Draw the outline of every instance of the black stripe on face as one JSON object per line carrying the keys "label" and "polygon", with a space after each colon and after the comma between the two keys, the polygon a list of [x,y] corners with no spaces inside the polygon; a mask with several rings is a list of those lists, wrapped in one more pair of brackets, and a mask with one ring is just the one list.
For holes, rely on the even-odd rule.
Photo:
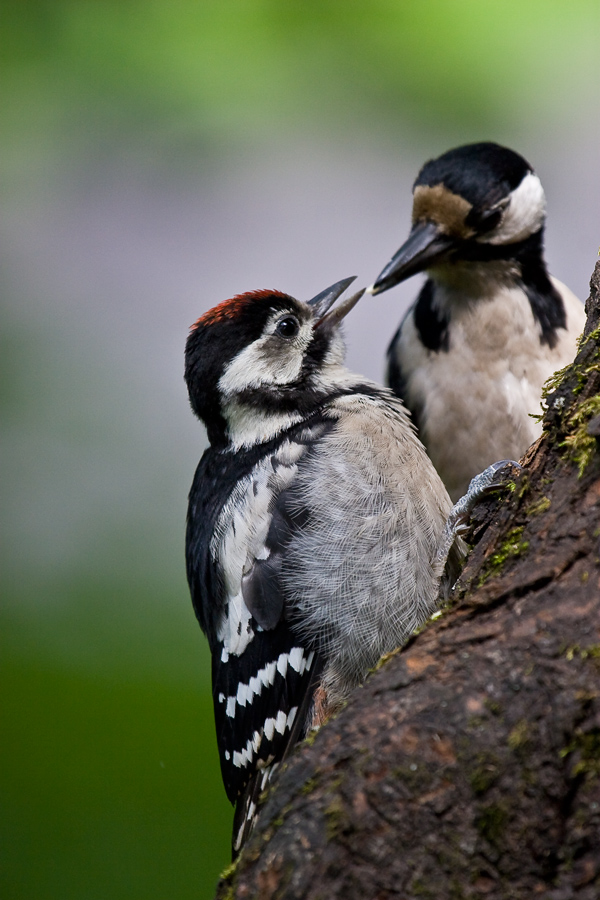
{"label": "black stripe on face", "polygon": [[[532,312],[541,329],[541,343],[547,344],[552,350],[558,339],[557,332],[558,328],[566,328],[566,314],[562,298],[550,280],[543,255],[544,226],[523,241],[513,244],[504,245],[505,254],[504,258],[498,254],[494,258],[514,261],[520,274],[515,280],[521,285],[528,298]],[[490,245],[478,245],[485,247]]]}

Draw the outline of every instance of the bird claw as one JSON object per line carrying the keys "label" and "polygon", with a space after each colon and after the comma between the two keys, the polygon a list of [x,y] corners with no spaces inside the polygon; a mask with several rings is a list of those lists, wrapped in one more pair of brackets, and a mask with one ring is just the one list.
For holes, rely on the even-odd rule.
{"label": "bird claw", "polygon": [[498,473],[510,466],[522,471],[522,467],[517,461],[504,459],[490,465],[482,472],[471,479],[467,492],[453,507],[449,516],[449,520],[454,517],[458,521],[465,523],[477,503],[493,490],[502,487],[506,480],[502,478],[498,479]]}
{"label": "bird claw", "polygon": [[504,469],[510,466],[521,472],[523,469],[519,462],[509,459],[505,459],[496,462],[487,467],[483,472],[473,478],[470,482],[466,497],[468,497],[473,494],[475,498],[473,505],[486,493],[505,484],[505,479],[495,480],[495,476]]}
{"label": "bird claw", "polygon": [[500,472],[509,466],[516,468],[521,472],[523,467],[517,461],[505,459],[492,464],[471,480],[466,494],[457,501],[452,508],[446,522],[438,550],[433,563],[434,571],[441,576],[443,572],[449,552],[456,538],[468,530],[470,516],[477,503],[493,490],[501,487],[506,483],[506,479],[498,477]]}

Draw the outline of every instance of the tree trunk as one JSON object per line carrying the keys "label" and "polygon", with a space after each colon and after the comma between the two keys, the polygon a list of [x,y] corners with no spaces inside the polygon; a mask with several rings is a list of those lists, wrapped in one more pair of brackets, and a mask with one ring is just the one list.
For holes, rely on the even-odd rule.
{"label": "tree trunk", "polygon": [[296,751],[272,788],[241,858],[219,884],[217,898],[381,900],[388,898],[450,898],[596,900],[600,897],[600,454],[600,262],[592,276],[587,325],[576,362],[561,373],[547,398],[543,437],[525,454],[524,469],[513,484],[476,508],[471,539],[475,545],[455,592],[453,602],[401,650],[389,657],[356,693],[342,713]]}

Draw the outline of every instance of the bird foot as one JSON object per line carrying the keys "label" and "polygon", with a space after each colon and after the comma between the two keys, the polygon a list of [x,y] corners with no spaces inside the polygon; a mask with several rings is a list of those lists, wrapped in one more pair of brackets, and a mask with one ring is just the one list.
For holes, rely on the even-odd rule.
{"label": "bird foot", "polygon": [[509,466],[521,471],[522,467],[519,463],[513,460],[502,460],[492,464],[471,480],[466,494],[455,503],[447,519],[436,555],[433,562],[434,571],[441,576],[444,570],[448,555],[456,539],[463,533],[468,530],[468,525],[471,514],[476,504],[494,489],[502,487],[507,481],[507,477],[501,477],[501,472]]}

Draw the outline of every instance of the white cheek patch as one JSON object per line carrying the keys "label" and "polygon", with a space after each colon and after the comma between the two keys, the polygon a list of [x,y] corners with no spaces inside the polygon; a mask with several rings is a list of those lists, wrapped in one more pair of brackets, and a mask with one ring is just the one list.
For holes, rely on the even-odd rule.
{"label": "white cheek patch", "polygon": [[218,387],[223,396],[232,398],[243,391],[262,386],[291,384],[299,379],[304,355],[312,338],[312,325],[310,321],[302,322],[298,335],[288,341],[275,335],[276,324],[282,318],[283,312],[279,311],[267,321],[263,335],[237,354],[226,368],[219,381]]}
{"label": "white cheek patch", "polygon": [[543,223],[545,215],[545,195],[539,177],[533,173],[528,173],[517,187],[509,194],[509,201],[500,224],[492,232],[479,238],[479,241],[496,245],[513,243],[523,240],[538,231]]}
{"label": "white cheek patch", "polygon": [[239,353],[226,368],[219,382],[219,389],[224,397],[233,397],[243,391],[267,384],[280,385],[296,381],[300,373],[303,356],[303,351],[299,348],[290,348],[290,352],[269,362],[269,355],[266,345],[271,336],[259,339]]}

